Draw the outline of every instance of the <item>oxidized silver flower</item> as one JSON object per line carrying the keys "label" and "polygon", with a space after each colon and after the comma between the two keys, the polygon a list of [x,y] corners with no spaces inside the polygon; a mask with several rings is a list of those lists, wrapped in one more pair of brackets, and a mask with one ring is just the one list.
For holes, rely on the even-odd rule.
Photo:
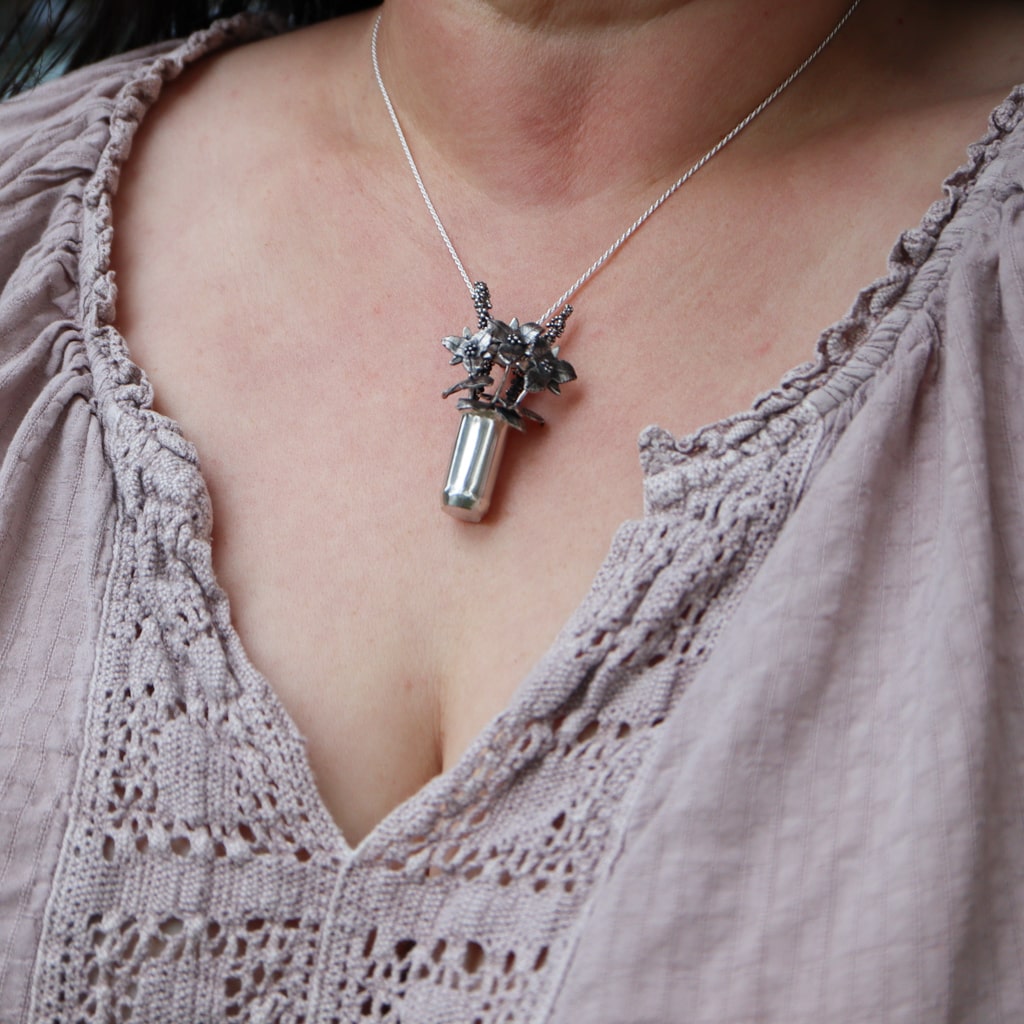
{"label": "oxidized silver flower", "polygon": [[471,377],[481,373],[487,373],[493,361],[498,344],[492,328],[490,326],[471,334],[469,328],[464,328],[462,337],[452,336],[444,338],[442,344],[453,354],[449,365],[463,364]]}
{"label": "oxidized silver flower", "polygon": [[[465,327],[462,336],[448,336],[441,342],[452,353],[451,364],[463,364],[470,376],[443,392],[443,398],[465,390],[470,394],[459,401],[459,408],[495,412],[516,429],[523,430],[527,418],[543,424],[543,418],[521,404],[526,395],[545,390],[560,394],[560,385],[576,379],[575,371],[567,361],[558,358],[559,348],[551,344],[562,332],[573,307],[567,306],[545,328],[534,322],[520,323],[517,317],[506,323],[489,316],[491,306],[489,292],[485,284],[478,282],[474,287],[474,303],[478,316],[478,329],[475,334]],[[490,374],[495,363],[504,369],[500,382],[489,394],[486,390],[495,384]]]}
{"label": "oxidized silver flower", "polygon": [[540,325],[532,322],[520,325],[517,317],[507,325],[498,321],[499,326],[504,329],[504,336],[497,349],[496,362],[505,367],[515,367],[525,371],[534,346],[544,332]]}
{"label": "oxidized silver flower", "polygon": [[537,392],[547,389],[556,394],[560,394],[560,385],[576,379],[576,374],[571,364],[564,360],[558,358],[559,346],[550,346],[542,339],[534,346],[529,359],[529,365],[524,374],[524,392]]}

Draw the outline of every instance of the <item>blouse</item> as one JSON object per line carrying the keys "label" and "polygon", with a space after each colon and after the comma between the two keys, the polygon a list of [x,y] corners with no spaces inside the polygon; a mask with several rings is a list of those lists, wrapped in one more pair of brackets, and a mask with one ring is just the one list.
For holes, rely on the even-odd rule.
{"label": "blouse", "polygon": [[266,30],[245,17],[76,72],[0,106],[0,1019],[6,1021],[159,1022],[755,1022],[1021,1022],[1024,1012],[1024,87],[1010,94],[922,222],[897,240],[885,275],[857,294],[847,317],[823,331],[809,358],[745,411],[681,439],[653,426],[640,435],[645,515],[618,528],[590,591],[554,644],[457,764],[403,804],[353,849],[320,801],[300,734],[242,647],[211,565],[211,510],[196,451],[176,424],[153,410],[151,387],[115,326],[111,202],[137,126],[184,66]]}

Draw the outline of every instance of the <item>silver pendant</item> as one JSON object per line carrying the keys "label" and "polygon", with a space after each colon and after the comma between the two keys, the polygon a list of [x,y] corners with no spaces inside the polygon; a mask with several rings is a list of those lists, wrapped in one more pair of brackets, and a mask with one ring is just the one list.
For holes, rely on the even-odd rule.
{"label": "silver pendant", "polygon": [[442,493],[442,505],[449,514],[469,522],[479,522],[488,511],[507,435],[507,423],[493,410],[464,410],[462,416],[449,467],[447,480]]}
{"label": "silver pendant", "polygon": [[522,431],[528,419],[543,425],[544,419],[522,404],[527,395],[546,390],[560,395],[560,385],[577,379],[572,365],[558,357],[559,347],[553,344],[562,333],[573,306],[568,305],[544,326],[531,322],[520,324],[516,317],[507,324],[490,316],[491,300],[486,283],[474,283],[473,300],[479,323],[475,334],[464,328],[462,336],[448,336],[441,341],[451,354],[450,364],[462,364],[468,376],[442,394],[446,398],[460,391],[467,392],[457,403],[463,413],[442,495],[442,508],[464,521],[480,522],[489,508],[504,447],[507,426]]}

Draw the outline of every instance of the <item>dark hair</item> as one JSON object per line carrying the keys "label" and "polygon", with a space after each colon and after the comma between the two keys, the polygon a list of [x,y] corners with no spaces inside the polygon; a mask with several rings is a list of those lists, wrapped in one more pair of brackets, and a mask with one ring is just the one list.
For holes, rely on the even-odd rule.
{"label": "dark hair", "polygon": [[295,27],[374,6],[372,2],[337,0],[9,0],[0,2],[0,59],[0,96],[11,96],[56,73],[76,68],[124,51],[158,41],[184,36],[209,24],[212,20],[250,10],[271,11]]}

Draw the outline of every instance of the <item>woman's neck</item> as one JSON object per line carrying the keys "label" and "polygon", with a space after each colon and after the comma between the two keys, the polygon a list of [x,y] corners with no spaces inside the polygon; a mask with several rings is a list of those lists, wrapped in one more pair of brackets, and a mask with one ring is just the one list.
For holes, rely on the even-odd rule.
{"label": "woman's neck", "polygon": [[817,46],[849,6],[849,0],[653,0],[617,2],[610,0],[437,0],[429,5],[412,0],[388,0],[380,27],[379,50],[382,73],[418,160],[429,170],[438,169],[498,204],[537,209],[579,202],[608,191],[645,197],[677,176],[755,106]]}

